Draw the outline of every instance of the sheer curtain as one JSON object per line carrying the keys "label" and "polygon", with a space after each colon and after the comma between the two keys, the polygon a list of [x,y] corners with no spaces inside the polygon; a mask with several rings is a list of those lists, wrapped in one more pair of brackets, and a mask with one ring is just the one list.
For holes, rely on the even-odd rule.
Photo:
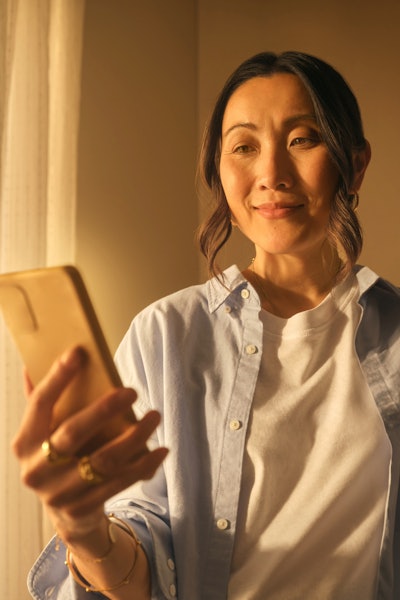
{"label": "sheer curtain", "polygon": [[[84,9],[84,0],[0,0],[0,272],[74,261],[76,164],[79,106],[80,72]],[[18,466],[10,451],[10,443],[20,421],[25,403],[21,388],[21,364],[0,318],[0,529],[1,533],[0,556],[0,577],[2,596],[11,600],[30,598],[26,590],[26,573],[50,533],[36,498],[21,485]]]}

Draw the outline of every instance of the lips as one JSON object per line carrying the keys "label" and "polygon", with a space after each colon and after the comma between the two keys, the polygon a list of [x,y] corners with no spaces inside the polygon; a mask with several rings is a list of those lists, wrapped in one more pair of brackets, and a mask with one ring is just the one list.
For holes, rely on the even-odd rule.
{"label": "lips", "polygon": [[261,216],[267,219],[275,219],[284,218],[292,215],[296,213],[304,207],[304,204],[296,204],[280,202],[275,203],[271,202],[269,203],[265,203],[261,205],[253,207],[256,212]]}

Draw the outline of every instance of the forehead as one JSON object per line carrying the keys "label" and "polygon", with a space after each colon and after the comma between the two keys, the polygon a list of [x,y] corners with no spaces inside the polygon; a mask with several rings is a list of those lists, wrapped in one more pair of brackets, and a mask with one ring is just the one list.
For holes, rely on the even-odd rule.
{"label": "forehead", "polygon": [[250,121],[267,116],[285,119],[298,114],[305,114],[314,115],[314,107],[310,96],[304,85],[296,75],[285,73],[279,73],[269,76],[255,77],[246,81],[233,92],[226,106],[223,119],[223,130],[230,126],[233,121]]}

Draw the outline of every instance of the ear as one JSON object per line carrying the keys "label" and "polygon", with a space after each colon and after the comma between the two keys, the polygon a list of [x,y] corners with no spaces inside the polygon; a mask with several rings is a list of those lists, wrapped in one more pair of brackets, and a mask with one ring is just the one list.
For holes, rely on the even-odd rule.
{"label": "ear", "polygon": [[238,224],[235,218],[231,212],[231,215],[230,220],[232,227],[238,227]]}
{"label": "ear", "polygon": [[360,188],[367,168],[371,158],[371,148],[369,142],[366,140],[365,148],[354,153],[353,158],[354,170],[354,174],[353,183],[351,189],[351,193],[357,192]]}

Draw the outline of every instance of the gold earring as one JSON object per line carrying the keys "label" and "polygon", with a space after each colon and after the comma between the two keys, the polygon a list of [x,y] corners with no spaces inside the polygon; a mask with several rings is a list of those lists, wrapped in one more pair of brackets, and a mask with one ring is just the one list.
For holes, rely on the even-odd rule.
{"label": "gold earring", "polygon": [[355,212],[357,208],[359,203],[359,195],[357,191],[348,193],[347,200],[351,208],[352,208]]}

